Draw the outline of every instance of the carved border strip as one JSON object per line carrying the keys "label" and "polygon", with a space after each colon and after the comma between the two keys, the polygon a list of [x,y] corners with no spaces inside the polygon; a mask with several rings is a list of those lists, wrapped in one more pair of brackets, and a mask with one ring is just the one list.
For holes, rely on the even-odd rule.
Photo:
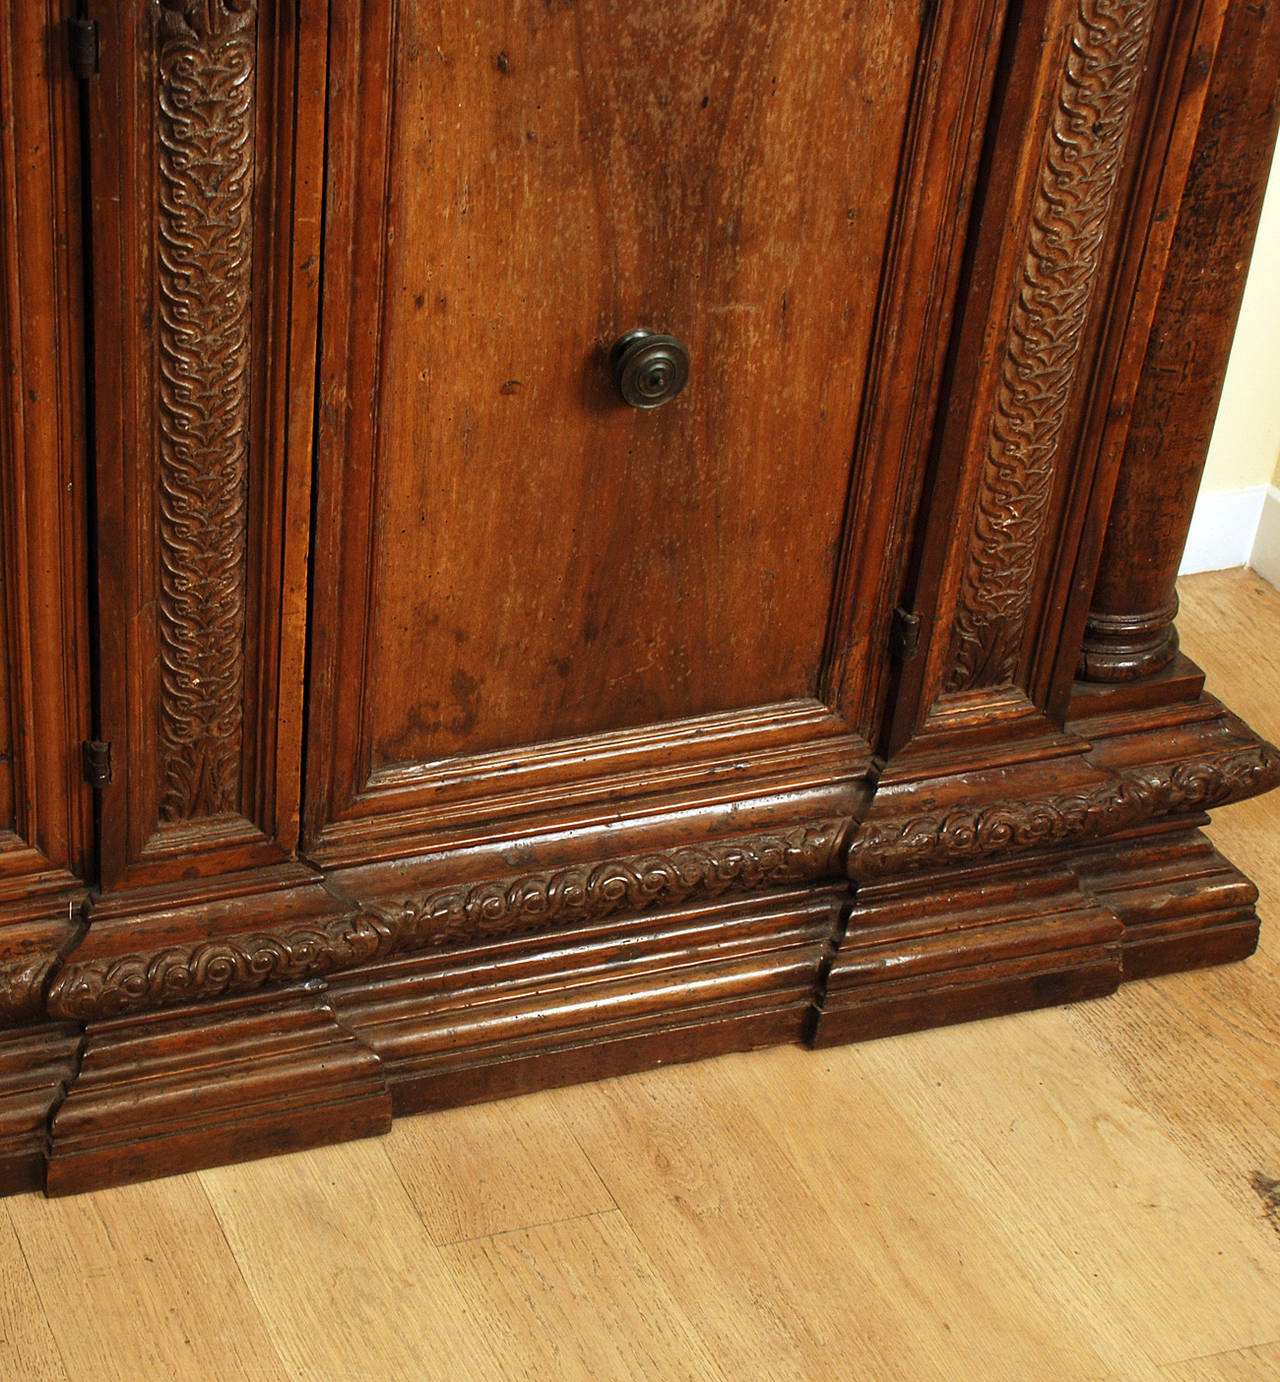
{"label": "carved border strip", "polygon": [[161,0],[158,18],[158,179],[157,272],[159,379],[158,435],[160,587],[157,600],[161,656],[159,726],[160,782],[159,818],[163,823],[234,812],[239,805],[244,679],[252,245],[253,135],[256,46],[255,0]]}
{"label": "carved border strip", "polygon": [[1015,677],[1066,412],[1079,361],[1085,327],[1097,283],[1102,244],[1133,109],[1133,98],[1152,30],[1154,0],[1080,0],[1045,144],[994,405],[969,552],[952,642],[948,691],[1011,683]]}
{"label": "carved border strip", "polygon": [[923,815],[906,815],[862,825],[852,840],[847,857],[848,874],[858,880],[873,880],[926,868],[973,862],[992,855],[1096,838],[1155,817],[1208,808],[1262,793],[1280,784],[1280,752],[1266,742],[1208,759],[1145,767],[1121,775],[1093,788],[1030,800],[1001,802]]}
{"label": "carved border strip", "polygon": [[302,980],[349,969],[387,956],[446,945],[534,933],[563,924],[735,892],[840,876],[840,855],[851,823],[834,819],[761,836],[719,841],[444,889],[416,897],[356,905],[336,918],[311,925],[66,965],[50,989],[48,1009],[51,1015],[78,1020],[101,1019],[257,989],[267,984]]}

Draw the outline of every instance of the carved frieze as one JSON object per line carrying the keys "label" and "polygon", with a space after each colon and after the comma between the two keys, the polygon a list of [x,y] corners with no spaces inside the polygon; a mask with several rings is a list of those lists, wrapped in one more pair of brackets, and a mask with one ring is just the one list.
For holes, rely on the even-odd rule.
{"label": "carved frieze", "polygon": [[244,675],[252,244],[253,142],[256,34],[255,0],[161,0],[156,21],[158,190],[157,247],[159,629],[160,633],[159,813],[162,823],[232,812],[239,808]]}
{"label": "carved frieze", "polygon": [[333,919],[303,926],[67,965],[50,987],[49,1012],[79,1020],[99,1019],[325,975],[389,956],[448,944],[528,934],[581,920],[594,920],[689,900],[837,876],[848,822],[836,820],[797,827],[772,834],[699,844],[443,889],[414,897],[358,904]]}
{"label": "carved frieze", "polygon": [[863,824],[848,847],[847,867],[851,878],[869,880],[919,869],[971,862],[985,857],[1105,836],[1154,817],[1204,809],[1255,795],[1280,784],[1280,752],[1267,743],[1259,744],[1210,758],[1144,767],[1081,790],[1036,798],[894,817]]}
{"label": "carved frieze", "polygon": [[1041,158],[990,422],[971,543],[964,571],[951,651],[950,692],[1015,681],[1067,410],[1078,368],[1089,311],[1096,294],[1104,237],[1152,24],[1155,0],[1079,0]]}

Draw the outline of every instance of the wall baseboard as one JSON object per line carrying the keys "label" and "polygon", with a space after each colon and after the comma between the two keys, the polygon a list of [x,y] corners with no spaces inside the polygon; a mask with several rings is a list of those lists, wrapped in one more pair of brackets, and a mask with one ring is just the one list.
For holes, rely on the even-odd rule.
{"label": "wall baseboard", "polygon": [[1255,542],[1269,490],[1266,484],[1237,490],[1202,492],[1197,499],[1179,572],[1183,575],[1246,566],[1254,557]]}
{"label": "wall baseboard", "polygon": [[1259,574],[1272,584],[1280,588],[1280,489],[1273,485],[1267,489],[1249,564]]}

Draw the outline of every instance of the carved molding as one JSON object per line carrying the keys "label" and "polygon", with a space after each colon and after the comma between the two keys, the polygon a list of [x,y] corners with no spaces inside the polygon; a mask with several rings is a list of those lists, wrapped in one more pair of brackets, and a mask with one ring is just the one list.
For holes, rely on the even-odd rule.
{"label": "carved molding", "polygon": [[1133,97],[1150,37],[1155,0],[1080,0],[1044,146],[995,401],[977,502],[973,537],[964,574],[951,651],[950,692],[1015,681],[1062,432],[1097,280],[1104,235],[1132,113]]}
{"label": "carved molding", "polygon": [[58,956],[50,952],[0,964],[0,1025],[10,1026],[24,1024],[41,1019],[44,1013],[44,986]]}
{"label": "carved molding", "polygon": [[422,896],[360,904],[328,922],[67,965],[52,984],[48,1004],[51,1015],[78,1020],[100,1019],[257,989],[267,984],[307,979],[355,967],[386,956],[456,943],[526,934],[581,920],[592,920],[700,898],[839,876],[841,851],[850,823],[837,819],[766,835],[701,844],[439,890]]}
{"label": "carved molding", "polygon": [[252,238],[253,133],[256,39],[255,0],[161,0],[157,23],[159,213],[157,230],[159,393],[158,419],[160,702],[160,820],[171,822],[238,811],[244,682]]}
{"label": "carved molding", "polygon": [[1000,802],[921,815],[907,815],[864,824],[852,838],[846,864],[851,877],[868,880],[925,868],[972,862],[987,856],[1089,839],[1116,832],[1155,817],[1205,809],[1261,793],[1280,784],[1280,751],[1265,742],[1213,758],[1137,769],[1092,788],[1030,800]]}

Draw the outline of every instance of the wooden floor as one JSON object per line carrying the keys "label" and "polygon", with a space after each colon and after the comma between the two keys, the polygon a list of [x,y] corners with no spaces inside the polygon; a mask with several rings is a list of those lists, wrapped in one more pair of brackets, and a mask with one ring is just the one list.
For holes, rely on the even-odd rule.
{"label": "wooden floor", "polygon": [[[1263,947],[1247,964],[1131,985],[1107,1000],[825,1052],[779,1049],[400,1122],[388,1138],[60,1201],[25,1195],[0,1207],[0,1376],[19,1379],[540,1378],[906,1379],[1160,1379],[1165,1382],[1280,1378],[1280,795],[1219,811],[1213,838],[1263,889]],[[1247,572],[1196,577],[1184,583],[1183,646],[1209,672],[1210,686],[1259,730],[1280,739],[1280,595]]]}

